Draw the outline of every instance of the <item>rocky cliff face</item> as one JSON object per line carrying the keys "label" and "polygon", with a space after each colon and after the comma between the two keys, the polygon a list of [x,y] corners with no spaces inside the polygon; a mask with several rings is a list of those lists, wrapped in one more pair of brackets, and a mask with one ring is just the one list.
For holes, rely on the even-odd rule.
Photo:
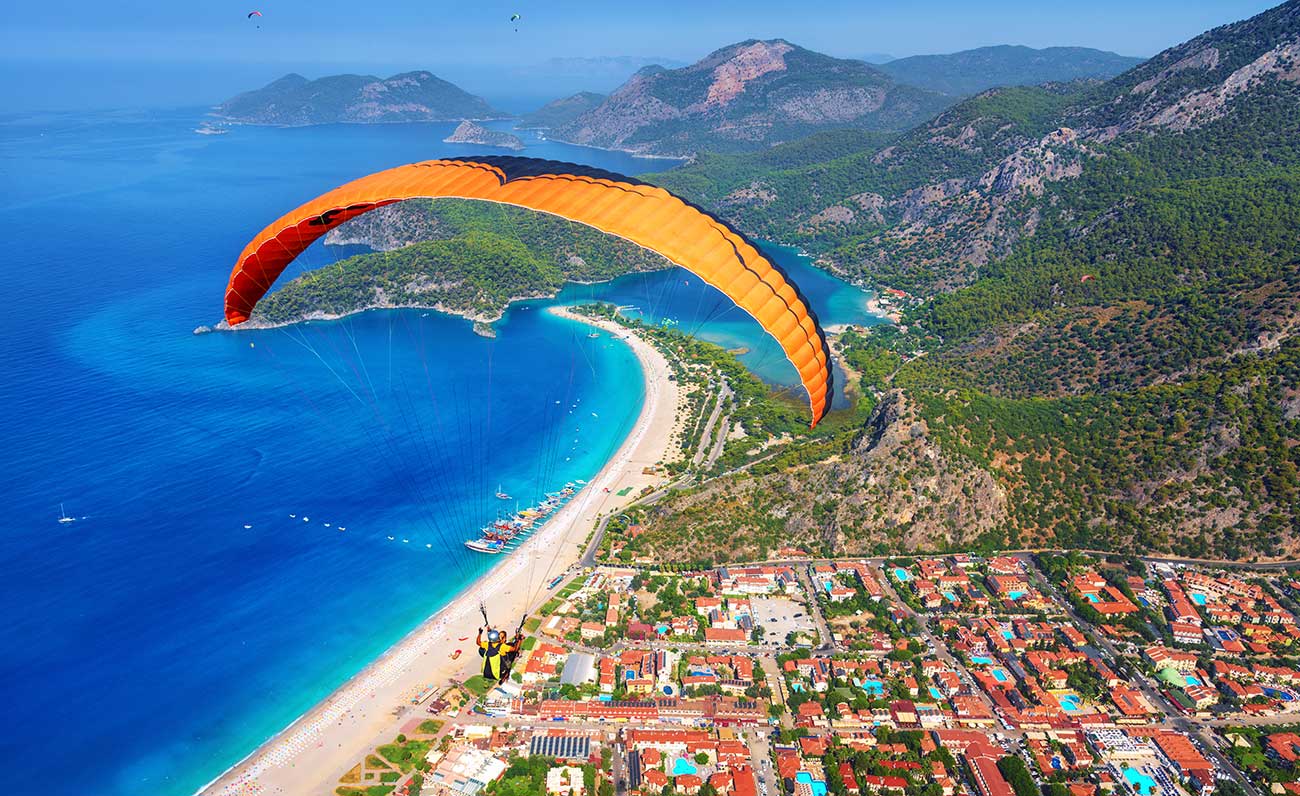
{"label": "rocky cliff face", "polygon": [[785,544],[849,555],[868,554],[882,546],[897,552],[969,544],[1007,519],[1006,494],[992,476],[972,463],[945,453],[931,439],[927,425],[901,391],[887,392],[850,450],[827,460],[757,477],[743,474],[720,477],[698,489],[673,495],[657,505],[646,525],[655,554],[673,560],[698,560],[704,556],[722,560],[746,560]]}
{"label": "rocky cliff face", "polygon": [[903,129],[926,119],[948,102],[935,93],[899,85],[878,70],[861,62],[837,59],[812,52],[782,40],[744,42],[716,51],[692,66],[673,70],[645,67],[596,107],[553,129],[554,137],[577,143],[661,155],[689,155],[699,151],[734,151],[752,149],[832,126],[855,126],[870,129]]}
{"label": "rocky cliff face", "polygon": [[426,71],[402,73],[385,79],[372,76],[338,75],[312,80],[292,73],[260,89],[241,94],[217,106],[213,114],[225,119],[245,123],[295,126],[344,122],[363,123],[505,118],[506,114],[494,109],[485,101]]}

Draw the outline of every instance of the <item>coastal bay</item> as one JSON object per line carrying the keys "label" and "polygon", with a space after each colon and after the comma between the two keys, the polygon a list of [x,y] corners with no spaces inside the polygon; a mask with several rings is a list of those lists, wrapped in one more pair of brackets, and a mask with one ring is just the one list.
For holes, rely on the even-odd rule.
{"label": "coastal bay", "polygon": [[[235,796],[249,791],[304,795],[329,791],[357,758],[392,735],[395,710],[418,718],[420,709],[409,706],[413,696],[428,689],[439,690],[476,672],[480,659],[473,654],[472,640],[480,624],[479,602],[489,599],[494,620],[508,627],[547,598],[555,590],[543,588],[555,576],[574,570],[599,519],[619,510],[647,490],[665,483],[665,477],[646,473],[672,454],[675,422],[683,409],[677,383],[669,378],[671,367],[661,352],[615,323],[574,313],[563,307],[550,307],[548,312],[571,323],[590,324],[631,347],[640,366],[644,399],[637,420],[615,454],[579,492],[522,545],[389,650],[310,711],[201,791],[206,796]],[[462,647],[467,653],[454,660],[449,653]]]}
{"label": "coastal bay", "polygon": [[[569,480],[593,478],[627,436],[641,410],[637,357],[619,340],[589,340],[581,328],[541,310],[550,305],[609,301],[647,322],[673,324],[727,348],[749,348],[740,359],[772,384],[789,383],[794,371],[754,323],[681,268],[631,274],[597,284],[566,283],[555,298],[516,302],[499,320],[494,341],[474,335],[470,323],[429,310],[371,310],[336,320],[230,334],[190,334],[219,315],[221,286],[234,256],[260,224],[308,196],[372,170],[471,149],[437,142],[453,124],[345,125],[279,129],[237,126],[222,136],[196,135],[197,113],[36,117],[0,125],[0,146],[17,189],[5,207],[31,236],[64,242],[53,248],[16,247],[15,309],[0,321],[18,355],[5,361],[4,463],[21,485],[9,507],[18,531],[4,540],[6,672],[26,685],[10,704],[12,718],[28,730],[0,755],[16,761],[34,753],[38,739],[60,734],[87,752],[77,770],[44,788],[51,794],[190,795],[331,694],[487,571],[493,562],[460,546],[498,510],[491,493],[498,484],[526,501]],[[815,269],[790,249],[771,253],[795,273],[825,322],[871,323],[866,294]],[[655,164],[625,155],[543,141],[523,133],[530,154],[634,173]],[[542,443],[569,419],[547,411],[556,399],[600,415],[552,452]],[[78,659],[83,644],[111,663],[105,685],[85,694],[81,668],[48,663]],[[304,270],[321,269],[359,252],[356,246],[316,246],[301,258]],[[472,442],[488,452],[482,471],[457,466],[456,455]],[[342,381],[317,359],[353,350]],[[430,460],[420,436],[439,429],[446,448]],[[465,421],[471,405],[497,419],[482,431]],[[386,431],[361,395],[404,433]],[[497,378],[494,390],[484,389],[489,359]],[[60,501],[77,523],[57,524]],[[266,174],[288,173],[267,190]]]}

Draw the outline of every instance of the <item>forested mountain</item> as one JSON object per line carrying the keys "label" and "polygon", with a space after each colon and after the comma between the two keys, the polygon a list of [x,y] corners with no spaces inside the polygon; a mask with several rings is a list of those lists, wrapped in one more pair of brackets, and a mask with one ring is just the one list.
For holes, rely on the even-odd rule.
{"label": "forested mountain", "polygon": [[1037,49],[1024,46],[1000,45],[979,48],[948,54],[910,56],[876,65],[878,69],[902,83],[957,97],[966,97],[994,87],[1037,85],[1052,82],[1066,82],[1084,79],[1102,80],[1112,78],[1141,63],[1142,59],[1084,47],[1052,47]]}
{"label": "forested mountain", "polygon": [[[1154,550],[1223,557],[1300,555],[1300,66],[1300,0],[1294,0],[1253,18],[1212,30],[1100,85],[998,89],[962,102],[916,130],[882,141],[860,133],[828,133],[754,154],[708,157],[657,178],[759,235],[802,244],[838,273],[912,292],[901,329],[867,336],[845,334],[837,345],[863,401],[839,434],[799,440],[745,474],[722,477],[661,503],[637,544],[679,557],[749,555],[788,541],[834,551],[1045,544]],[[723,457],[734,467],[753,442],[741,439]]]}
{"label": "forested mountain", "polygon": [[875,130],[902,130],[926,120],[951,101],[931,91],[897,84],[891,77],[860,61],[833,58],[778,40],[748,41],[722,48],[693,65],[678,69],[644,68],[594,108],[552,130],[551,136],[570,142],[658,155],[687,155],[702,151],[729,152],[752,150],[828,128],[852,127]]}
{"label": "forested mountain", "polygon": [[506,114],[492,108],[485,100],[425,71],[402,73],[385,79],[360,75],[337,75],[311,80],[297,74],[289,74],[259,89],[241,94],[217,106],[213,113],[222,118],[245,123],[281,125],[306,125],[344,122],[357,123],[505,118]]}

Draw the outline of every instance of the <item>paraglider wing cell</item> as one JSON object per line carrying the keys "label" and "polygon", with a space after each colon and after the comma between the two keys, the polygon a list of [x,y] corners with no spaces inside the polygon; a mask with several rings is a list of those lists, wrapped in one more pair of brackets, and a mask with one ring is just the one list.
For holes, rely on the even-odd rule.
{"label": "paraglider wing cell", "polygon": [[806,299],[780,269],[749,240],[713,216],[660,188],[625,176],[580,165],[522,157],[494,156],[461,160],[433,160],[401,166],[361,178],[315,198],[268,225],[243,250],[232,271],[225,294],[225,317],[232,327],[247,321],[254,308],[289,264],[319,238],[350,219],[374,209],[408,199],[449,197],[509,204],[562,217],[630,241],[658,253],[719,290],[753,318],[780,344],[808,393],[814,427],[821,420],[829,404],[832,386],[829,351],[824,333]]}

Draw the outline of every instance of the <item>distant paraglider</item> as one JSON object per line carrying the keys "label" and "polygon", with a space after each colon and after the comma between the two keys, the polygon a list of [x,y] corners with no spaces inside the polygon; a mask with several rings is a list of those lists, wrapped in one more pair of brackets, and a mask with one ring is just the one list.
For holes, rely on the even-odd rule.
{"label": "distant paraglider", "polygon": [[1097,278],[1091,274],[1085,274],[1081,276],[1080,281],[1081,284],[1091,280],[1095,280]]}
{"label": "distant paraglider", "polygon": [[517,13],[511,15],[510,22],[515,25],[515,32],[518,32],[517,22],[521,19],[521,15]]}
{"label": "distant paraglider", "polygon": [[261,17],[264,15],[259,11],[255,10],[248,13],[247,18],[251,19],[254,17]]}

